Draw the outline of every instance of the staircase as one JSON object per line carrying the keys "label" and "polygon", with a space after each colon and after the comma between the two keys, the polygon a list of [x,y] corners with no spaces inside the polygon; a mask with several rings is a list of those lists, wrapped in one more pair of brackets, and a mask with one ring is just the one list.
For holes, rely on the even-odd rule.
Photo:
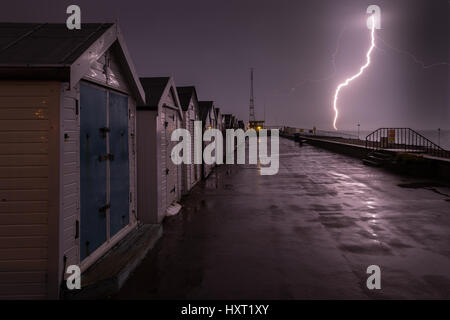
{"label": "staircase", "polygon": [[366,136],[366,150],[373,150],[373,153],[381,151],[388,150],[395,152],[414,153],[437,157],[450,158],[450,151],[444,149],[419,133],[409,128],[379,128]]}

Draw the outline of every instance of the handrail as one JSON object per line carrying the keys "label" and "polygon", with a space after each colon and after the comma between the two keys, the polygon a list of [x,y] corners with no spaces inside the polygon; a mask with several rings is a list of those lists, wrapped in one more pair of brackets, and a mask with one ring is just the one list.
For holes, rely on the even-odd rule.
{"label": "handrail", "polygon": [[366,149],[377,150],[397,150],[407,152],[427,154],[432,156],[450,158],[450,151],[447,151],[424,136],[410,128],[379,128],[366,136]]}

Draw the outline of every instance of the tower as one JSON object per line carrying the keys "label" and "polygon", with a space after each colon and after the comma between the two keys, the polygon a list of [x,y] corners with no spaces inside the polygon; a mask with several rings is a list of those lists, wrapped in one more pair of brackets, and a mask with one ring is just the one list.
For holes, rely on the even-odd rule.
{"label": "tower", "polygon": [[255,121],[255,115],[254,104],[253,87],[253,68],[251,68],[250,78],[251,82],[250,91],[250,95],[249,112],[249,122],[251,121]]}

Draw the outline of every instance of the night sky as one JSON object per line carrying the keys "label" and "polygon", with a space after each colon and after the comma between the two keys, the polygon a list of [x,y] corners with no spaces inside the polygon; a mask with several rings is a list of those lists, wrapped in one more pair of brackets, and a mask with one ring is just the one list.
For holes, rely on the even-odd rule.
{"label": "night sky", "polygon": [[177,85],[196,85],[200,100],[212,100],[227,113],[235,113],[240,119],[248,120],[249,83],[249,71],[252,66],[255,70],[255,101],[257,118],[263,118],[266,105],[266,121],[270,124],[279,124],[310,128],[331,129],[333,117],[332,101],[335,88],[341,81],[357,72],[365,60],[365,55],[370,43],[370,32],[365,25],[367,5],[374,4],[381,6],[381,29],[375,33],[395,49],[387,47],[380,39],[376,40],[377,47],[372,56],[372,63],[362,76],[342,91],[339,102],[340,114],[337,126],[341,129],[353,130],[360,121],[362,131],[385,126],[403,126],[421,129],[450,128],[449,65],[439,65],[425,69],[405,51],[409,52],[426,65],[449,61],[450,28],[449,24],[450,2],[445,0],[385,0],[314,0],[310,1],[256,0],[176,0],[117,1],[113,0],[63,1],[30,1],[16,0],[1,3],[0,22],[66,22],[66,6],[78,3],[82,12],[82,22],[119,22],[139,76],[174,76]]}

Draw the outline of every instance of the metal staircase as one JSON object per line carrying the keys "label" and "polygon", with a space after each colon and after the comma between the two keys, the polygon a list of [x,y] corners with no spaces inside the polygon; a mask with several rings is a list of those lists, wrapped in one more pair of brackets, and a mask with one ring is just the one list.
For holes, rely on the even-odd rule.
{"label": "metal staircase", "polygon": [[366,149],[373,151],[387,151],[400,152],[424,154],[436,157],[450,158],[450,152],[442,148],[419,133],[409,128],[379,128],[366,136]]}

